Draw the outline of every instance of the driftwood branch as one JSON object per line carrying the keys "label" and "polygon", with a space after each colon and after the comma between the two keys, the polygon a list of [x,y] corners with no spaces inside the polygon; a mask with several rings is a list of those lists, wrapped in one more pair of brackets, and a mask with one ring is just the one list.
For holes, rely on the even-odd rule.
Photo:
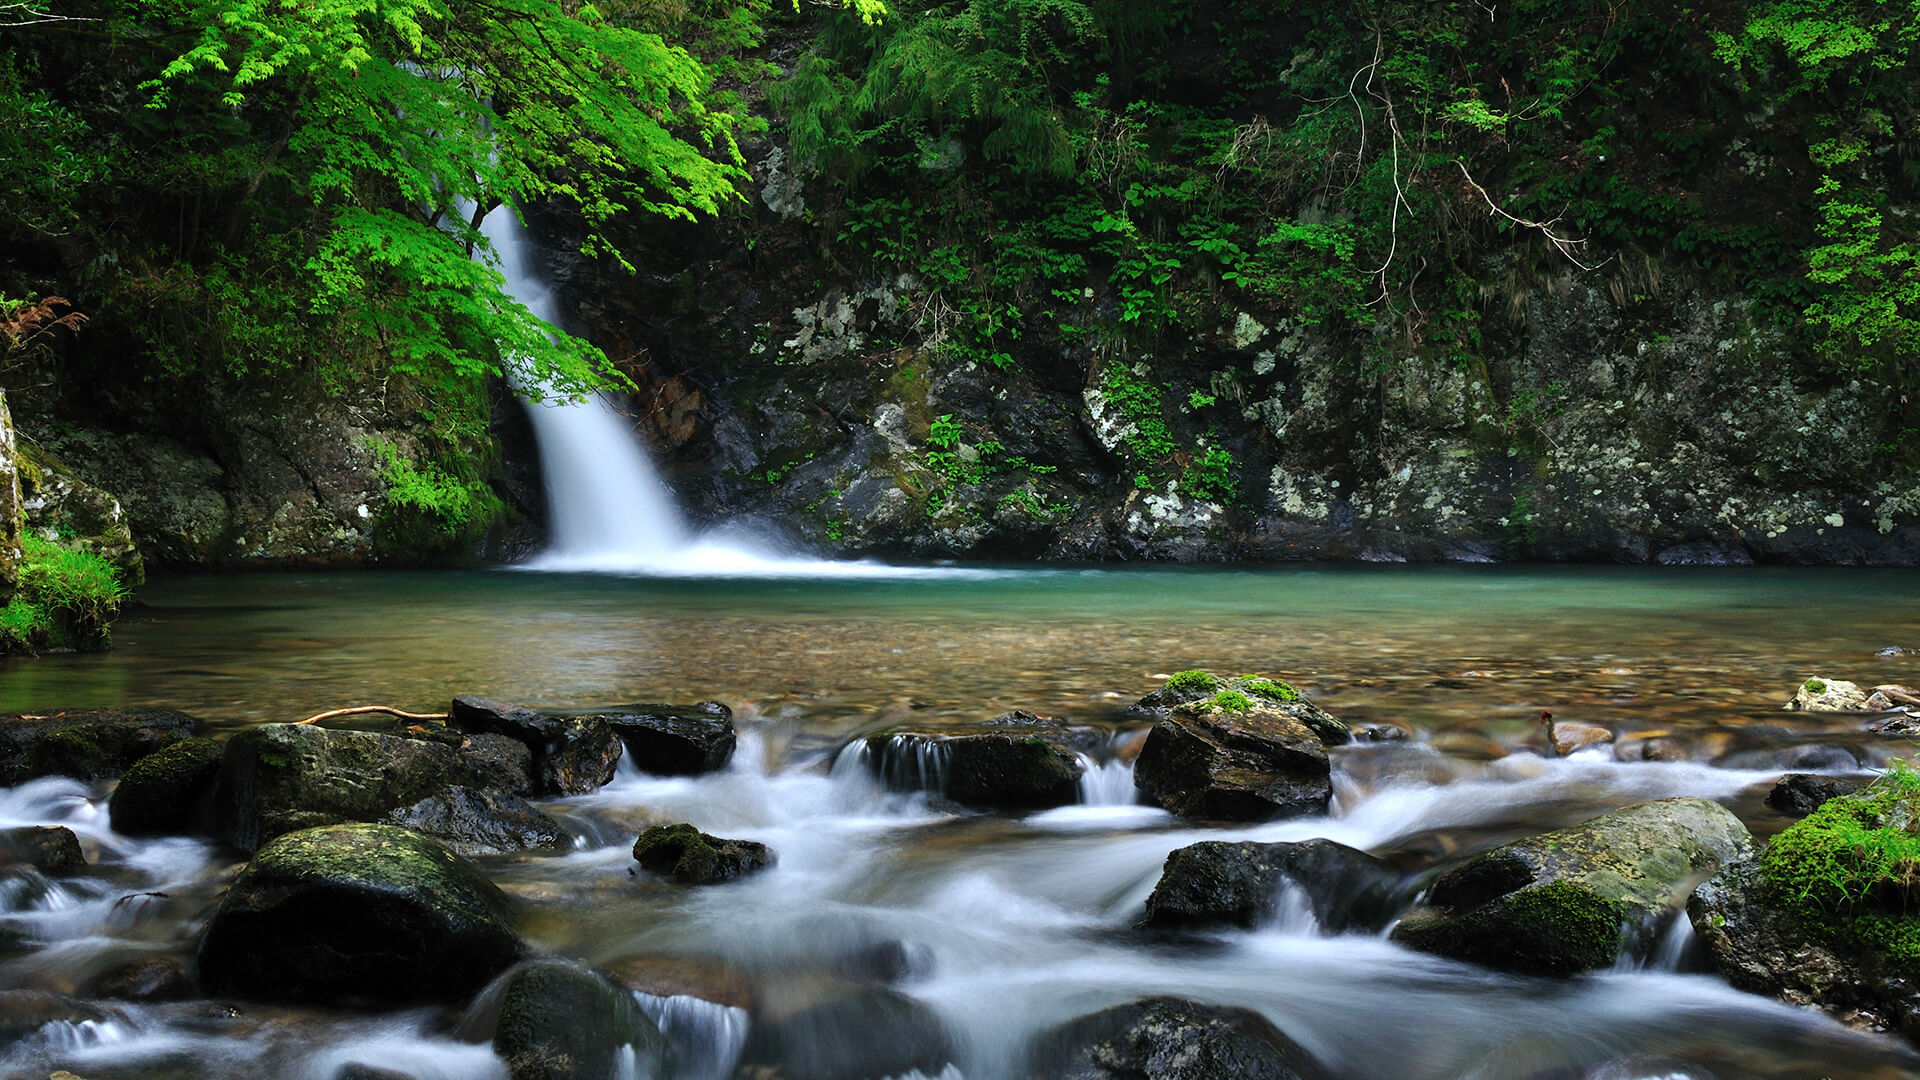
{"label": "driftwood branch", "polygon": [[418,721],[443,721],[449,719],[449,713],[414,713],[383,705],[368,705],[336,709],[320,713],[295,722],[299,724],[313,724],[320,721],[348,715],[373,714],[387,714],[404,719]]}

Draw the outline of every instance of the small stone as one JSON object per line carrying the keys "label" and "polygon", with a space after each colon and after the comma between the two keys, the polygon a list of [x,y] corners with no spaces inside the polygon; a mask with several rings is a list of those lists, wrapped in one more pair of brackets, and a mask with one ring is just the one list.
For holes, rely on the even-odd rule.
{"label": "small stone", "polygon": [[1769,792],[1766,801],[1768,806],[1792,817],[1805,817],[1830,799],[1855,792],[1866,786],[1866,779],[1801,773],[1783,775]]}
{"label": "small stone", "polygon": [[0,864],[18,862],[30,865],[46,873],[61,874],[85,868],[87,864],[77,837],[71,829],[61,826],[23,826],[0,830]]}
{"label": "small stone", "polygon": [[699,885],[721,883],[774,865],[775,857],[771,849],[758,842],[720,838],[705,834],[686,823],[652,825],[637,838],[632,855],[644,869],[689,884]]}
{"label": "small stone", "polygon": [[1784,708],[1791,710],[1824,711],[1866,711],[1866,693],[1855,683],[1816,676],[1806,679],[1796,688],[1793,698]]}

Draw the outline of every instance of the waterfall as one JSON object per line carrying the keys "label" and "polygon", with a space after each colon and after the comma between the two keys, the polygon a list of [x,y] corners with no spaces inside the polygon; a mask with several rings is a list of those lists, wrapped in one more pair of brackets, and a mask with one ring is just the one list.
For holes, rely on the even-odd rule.
{"label": "waterfall", "polygon": [[[550,545],[531,565],[548,569],[638,568],[667,565],[687,544],[687,530],[670,495],[642,449],[635,443],[628,421],[600,394],[575,402],[556,400],[536,402],[524,397],[540,449],[542,477],[548,500]],[[504,208],[486,215],[481,229],[499,255],[508,293],[549,324],[561,324],[552,293],[530,263],[534,248],[513,212]]]}

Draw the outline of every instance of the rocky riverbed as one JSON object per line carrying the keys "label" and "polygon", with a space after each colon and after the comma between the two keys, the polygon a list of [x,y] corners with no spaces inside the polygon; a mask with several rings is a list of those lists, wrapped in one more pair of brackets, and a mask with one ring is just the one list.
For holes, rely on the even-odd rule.
{"label": "rocky riverbed", "polygon": [[[1877,749],[1823,772],[1790,774],[1805,738],[1761,736],[1732,761],[1714,739],[1667,734],[1660,754],[1612,729],[1563,755],[1550,728],[1460,758],[1416,725],[1347,725],[1279,676],[1188,670],[1096,722],[1027,712],[921,727],[899,723],[777,749],[766,721],[714,702],[550,712],[469,696],[432,715],[368,711],[205,739],[190,715],[150,708],[0,717],[12,787],[0,793],[0,1067],[8,1076],[385,1078],[858,1077],[1316,1078],[1371,1077],[1903,1076],[1920,1074],[1903,877],[1863,878],[1846,908],[1818,922],[1781,885],[1839,828],[1902,830],[1920,808],[1920,781],[1901,767],[1863,787],[1900,750],[1896,712],[1798,710],[1838,739]],[[1392,1016],[1392,1031],[1370,1032],[1358,1016]]]}

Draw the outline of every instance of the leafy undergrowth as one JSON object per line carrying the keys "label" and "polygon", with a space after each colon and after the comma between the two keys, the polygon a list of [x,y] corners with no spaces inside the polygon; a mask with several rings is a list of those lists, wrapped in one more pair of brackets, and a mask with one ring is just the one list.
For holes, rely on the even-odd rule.
{"label": "leafy undergrowth", "polygon": [[54,648],[71,648],[87,651],[105,650],[110,642],[109,625],[118,614],[127,591],[117,568],[97,554],[63,546],[30,534],[24,537],[24,558],[20,567],[16,591],[4,609],[0,609],[0,652],[38,652]]}
{"label": "leafy undergrowth", "polygon": [[1898,760],[1877,782],[1856,795],[1832,799],[1775,838],[1762,856],[1763,873],[1774,899],[1796,915],[1809,932],[1835,944],[1880,949],[1903,966],[1920,969],[1920,772]]}

